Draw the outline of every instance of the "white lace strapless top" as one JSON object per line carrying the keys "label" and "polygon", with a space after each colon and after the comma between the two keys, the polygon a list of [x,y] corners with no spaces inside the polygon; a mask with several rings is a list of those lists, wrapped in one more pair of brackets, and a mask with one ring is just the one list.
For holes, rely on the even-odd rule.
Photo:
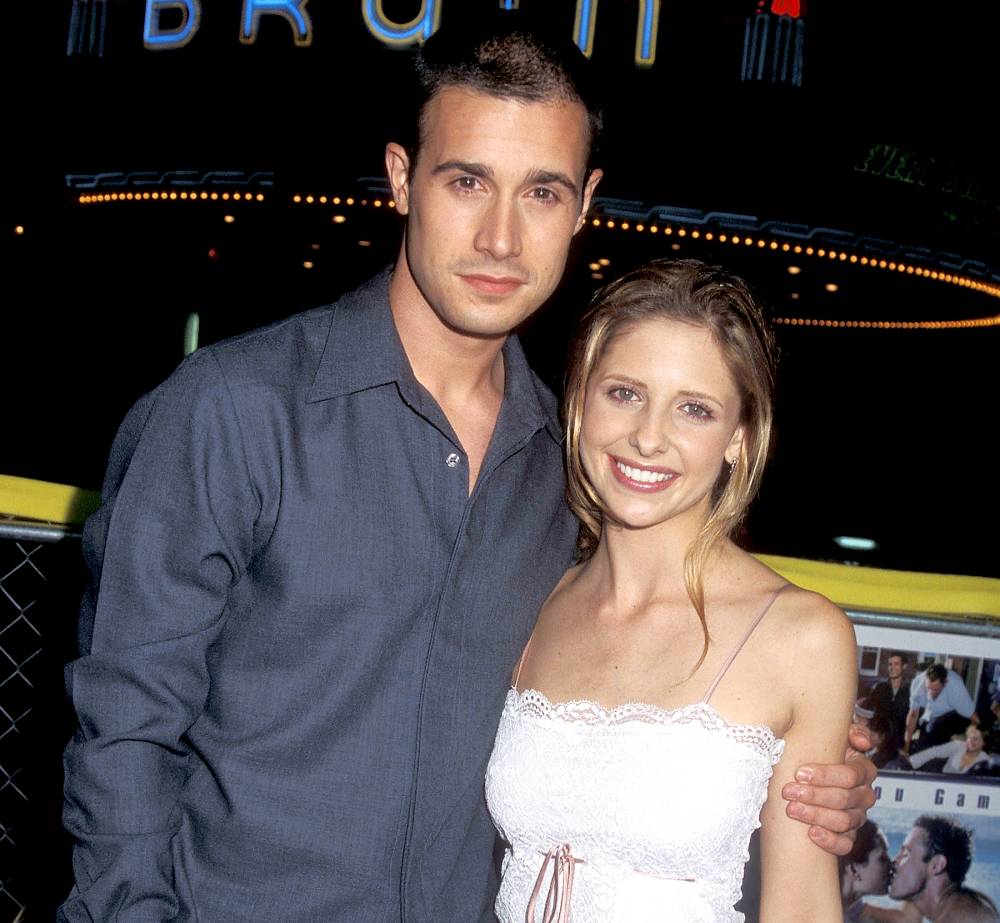
{"label": "white lace strapless top", "polygon": [[[538,691],[508,692],[486,778],[486,797],[494,822],[508,844],[495,909],[501,923],[524,923],[530,910],[536,923],[548,918],[581,923],[710,923],[744,920],[733,906],[739,900],[750,835],[757,826],[772,770],[785,746],[766,726],[730,725],[706,700],[670,711],[644,704],[626,704],[610,710],[585,700],[554,704]],[[550,918],[543,911],[548,898]]]}

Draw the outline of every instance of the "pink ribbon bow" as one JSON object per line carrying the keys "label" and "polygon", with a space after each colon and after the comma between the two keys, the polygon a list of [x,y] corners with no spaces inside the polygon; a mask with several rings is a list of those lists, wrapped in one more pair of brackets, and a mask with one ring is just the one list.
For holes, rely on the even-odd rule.
{"label": "pink ribbon bow", "polygon": [[546,852],[529,900],[526,916],[526,923],[535,923],[535,906],[541,892],[547,867],[551,861],[553,867],[548,889],[545,899],[541,923],[568,923],[571,903],[573,881],[576,864],[585,861],[571,855],[570,844],[564,844],[553,848]]}

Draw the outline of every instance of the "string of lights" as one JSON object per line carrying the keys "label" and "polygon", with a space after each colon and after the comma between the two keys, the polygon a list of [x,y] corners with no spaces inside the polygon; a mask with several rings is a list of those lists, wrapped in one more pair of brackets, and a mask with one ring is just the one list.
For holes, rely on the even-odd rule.
{"label": "string of lights", "polygon": [[150,191],[146,190],[141,192],[133,191],[87,194],[78,196],[77,200],[80,205],[102,204],[132,201],[225,201],[264,202],[266,198],[264,193],[216,191],[158,190]]}
{"label": "string of lights", "polygon": [[[670,239],[722,244],[852,265],[930,280],[964,288],[995,298],[1000,298],[1000,285],[955,272],[951,272],[910,261],[860,253],[844,247],[818,246],[785,240],[778,236],[763,237],[752,234],[685,227],[675,222],[646,222],[595,215],[589,221],[598,230],[651,235]],[[983,317],[953,320],[900,321],[896,320],[861,320],[781,316],[774,318],[775,323],[783,325],[845,329],[942,330],[1000,326],[1000,314]],[[223,201],[263,203],[267,199],[263,192],[233,192],[213,190],[187,190],[162,189],[156,190],[106,192],[79,195],[77,201],[82,205],[128,202],[160,202],[171,201],[208,202]],[[395,202],[390,198],[379,196],[348,196],[295,193],[289,197],[292,205],[348,207],[395,208]],[[607,262],[602,260],[590,265],[595,279],[601,279]],[[339,213],[332,216],[333,223],[345,223],[347,217]]]}

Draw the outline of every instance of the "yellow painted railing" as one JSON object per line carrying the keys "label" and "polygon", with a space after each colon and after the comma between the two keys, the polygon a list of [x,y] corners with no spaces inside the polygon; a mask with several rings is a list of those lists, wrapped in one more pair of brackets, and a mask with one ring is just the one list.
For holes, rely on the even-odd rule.
{"label": "yellow painted railing", "polygon": [[1000,579],[981,577],[902,571],[758,554],[759,559],[795,584],[822,594],[844,608],[900,613],[930,614],[959,617],[1000,617]]}
{"label": "yellow painted railing", "polygon": [[81,488],[20,477],[0,475],[0,515],[11,516],[20,520],[37,520],[42,522],[64,525],[79,525],[100,505],[99,493]]}
{"label": "yellow painted railing", "polygon": [[[903,613],[920,613],[961,617],[1000,617],[1000,579],[892,570],[769,555],[758,555],[759,559],[796,584],[823,594],[844,608]],[[67,525],[79,525],[100,505],[99,493],[80,488],[19,477],[0,475],[0,514],[20,519]]]}

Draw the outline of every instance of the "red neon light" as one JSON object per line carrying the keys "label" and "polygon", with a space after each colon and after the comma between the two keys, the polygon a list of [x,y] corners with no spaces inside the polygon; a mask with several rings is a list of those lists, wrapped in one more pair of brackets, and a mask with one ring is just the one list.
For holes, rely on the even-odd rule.
{"label": "red neon light", "polygon": [[772,0],[771,7],[771,12],[776,15],[786,15],[795,18],[799,18],[801,14],[801,0]]}

